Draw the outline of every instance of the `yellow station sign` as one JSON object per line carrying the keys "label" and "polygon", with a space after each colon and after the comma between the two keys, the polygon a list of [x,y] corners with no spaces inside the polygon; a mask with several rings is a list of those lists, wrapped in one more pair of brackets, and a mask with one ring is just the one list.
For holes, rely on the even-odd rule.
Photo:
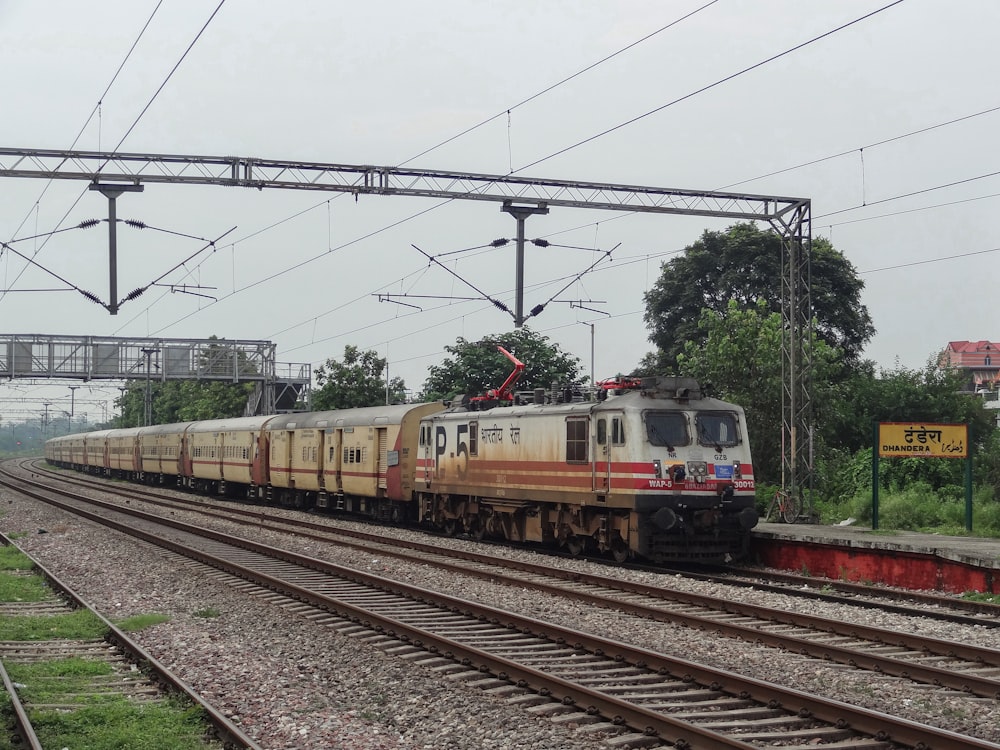
{"label": "yellow station sign", "polygon": [[878,456],[883,457],[927,457],[968,458],[968,426],[964,424],[906,423],[888,422],[878,424]]}

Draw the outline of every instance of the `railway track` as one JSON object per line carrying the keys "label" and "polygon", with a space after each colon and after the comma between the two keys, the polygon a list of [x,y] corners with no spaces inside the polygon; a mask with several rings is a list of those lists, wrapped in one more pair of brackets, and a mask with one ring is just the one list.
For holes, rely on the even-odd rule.
{"label": "railway track", "polygon": [[[135,706],[166,706],[173,697],[182,696],[191,704],[200,708],[206,720],[203,735],[216,738],[203,746],[239,750],[261,750],[260,746],[244,734],[241,729],[191,690],[186,684],[108,620],[93,612],[108,634],[103,638],[56,638],[41,640],[0,640],[0,675],[11,706],[16,736],[15,746],[35,750],[45,750],[32,722],[34,717],[50,712],[69,713],[122,697]],[[22,699],[21,695],[24,688],[44,688],[45,683],[29,686],[19,685],[8,675],[8,666],[50,664],[86,663],[94,666],[86,679],[75,678],[77,685],[70,691],[58,690],[58,698]],[[49,584],[50,595],[40,601],[0,602],[0,616],[12,618],[47,618],[92,608],[44,566],[33,560],[34,571],[42,575]],[[0,544],[14,546],[10,539],[0,533]],[[67,677],[48,677],[50,683],[66,682]]]}
{"label": "railway track", "polygon": [[[395,541],[390,545],[377,535],[347,530],[332,530],[328,525],[299,519],[278,519],[240,506],[206,507],[204,501],[164,498],[160,494],[129,489],[129,494],[166,508],[184,508],[212,518],[249,525],[256,529],[292,533],[318,541],[351,546],[419,564],[427,564],[513,586],[527,588],[661,622],[669,622],[731,638],[754,642],[826,661],[995,699],[1000,698],[1000,651],[957,642],[728,600],[664,587],[634,583],[607,576],[560,570],[551,566],[509,561],[474,553],[445,549],[437,545]],[[996,626],[997,622],[951,614],[949,621]],[[896,607],[897,611],[916,617],[924,616],[923,609]]]}
{"label": "railway track", "polygon": [[[212,566],[266,596],[289,597],[318,612],[312,616],[323,623],[323,611],[337,615],[324,624],[370,633],[394,654],[433,665],[440,670],[464,672],[495,691],[526,691],[524,701],[544,700],[541,710],[563,713],[577,721],[633,728],[635,744],[672,743],[681,747],[743,748],[772,746],[811,747],[822,742],[860,748],[997,748],[994,744],[801,693],[614,641],[508,613],[226,535],[111,505],[96,513],[75,501],[58,500],[56,504],[134,534]],[[127,512],[128,518],[109,519]]]}

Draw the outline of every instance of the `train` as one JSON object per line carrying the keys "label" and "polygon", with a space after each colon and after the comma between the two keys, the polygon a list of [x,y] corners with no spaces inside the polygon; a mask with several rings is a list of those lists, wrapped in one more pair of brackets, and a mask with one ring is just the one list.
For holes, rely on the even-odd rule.
{"label": "train", "polygon": [[663,564],[720,564],[748,556],[751,531],[757,523],[753,466],[744,411],[740,406],[707,396],[695,379],[678,377],[609,380],[587,395],[567,389],[541,389],[515,394],[506,386],[481,396],[444,401],[208,420],[133,428],[109,429],[52,438],[45,443],[45,457],[51,465],[95,474],[284,507],[355,514],[395,524],[417,524],[449,534],[555,546],[574,554],[603,554],[621,563],[631,559]]}

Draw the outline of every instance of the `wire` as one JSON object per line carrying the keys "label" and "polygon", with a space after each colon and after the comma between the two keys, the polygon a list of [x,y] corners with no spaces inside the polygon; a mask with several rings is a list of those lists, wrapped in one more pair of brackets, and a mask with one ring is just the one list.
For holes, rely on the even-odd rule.
{"label": "wire", "polygon": [[770,63],[885,11],[903,2],[905,0],[893,0],[895,1],[867,14],[819,35],[759,62],[660,106],[589,137],[512,171],[511,174],[528,169],[600,138],[695,96],[705,92]]}
{"label": "wire", "polygon": [[[117,152],[125,141],[135,128],[162,91],[196,44],[224,4],[226,0],[220,0],[219,4],[209,17],[187,48],[175,64],[132,124],[121,138],[112,152]],[[96,170],[99,174],[103,165]]]}
{"label": "wire", "polygon": [[[496,114],[422,151],[397,165],[403,166],[454,141],[507,114],[509,126],[509,116],[512,111],[546,94],[606,62],[616,57],[691,17],[715,4],[718,0],[711,1],[620,49],[613,53],[604,57],[571,75],[543,89],[513,105],[505,108]],[[515,172],[511,164],[511,173]]]}
{"label": "wire", "polygon": [[877,273],[878,272],[934,263],[963,258],[971,257],[998,252],[1000,248],[993,248],[988,250],[974,251],[948,256],[917,261],[861,271],[858,273],[863,274]]}
{"label": "wire", "polygon": [[813,217],[813,221],[851,211],[922,194],[934,191],[968,183],[1000,175],[1000,171],[994,171],[994,172],[922,189],[910,192],[852,207],[842,209]]}
{"label": "wire", "polygon": [[733,187],[782,174],[809,166],[813,166],[830,160],[852,154],[857,151],[863,152],[864,149],[870,149],[961,122],[984,115],[1000,111],[1000,105],[942,122],[868,144],[812,160],[793,166],[777,170],[766,174],[732,183],[718,188],[718,190],[726,190]]}

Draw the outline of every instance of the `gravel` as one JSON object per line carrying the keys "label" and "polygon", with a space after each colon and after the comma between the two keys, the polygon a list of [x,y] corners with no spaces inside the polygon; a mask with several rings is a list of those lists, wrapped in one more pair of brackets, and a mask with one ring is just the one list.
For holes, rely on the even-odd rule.
{"label": "gravel", "polygon": [[[540,718],[461,682],[441,681],[430,669],[391,657],[375,647],[318,626],[277,606],[243,595],[163,552],[32,500],[14,499],[0,490],[0,531],[20,534],[17,543],[113,621],[152,612],[170,615],[170,621],[136,633],[135,639],[267,749],[440,750],[606,748],[605,737]],[[330,544],[292,540],[289,536],[257,530],[258,538],[313,556],[613,638],[627,638],[643,647],[995,742],[1000,742],[1000,706],[998,702],[835,665],[774,649],[709,635],[678,626],[651,622],[514,587],[509,587]],[[824,616],[1000,649],[998,629],[960,625],[698,581],[681,577],[617,570],[619,577],[729,599],[807,611]],[[534,552],[491,547],[494,553],[607,575],[614,569],[582,561],[543,558]],[[246,535],[246,528],[222,521],[209,523],[192,515],[191,521]],[[428,540],[418,532],[384,530],[387,535]],[[438,540],[444,546],[483,548],[463,540]]]}

